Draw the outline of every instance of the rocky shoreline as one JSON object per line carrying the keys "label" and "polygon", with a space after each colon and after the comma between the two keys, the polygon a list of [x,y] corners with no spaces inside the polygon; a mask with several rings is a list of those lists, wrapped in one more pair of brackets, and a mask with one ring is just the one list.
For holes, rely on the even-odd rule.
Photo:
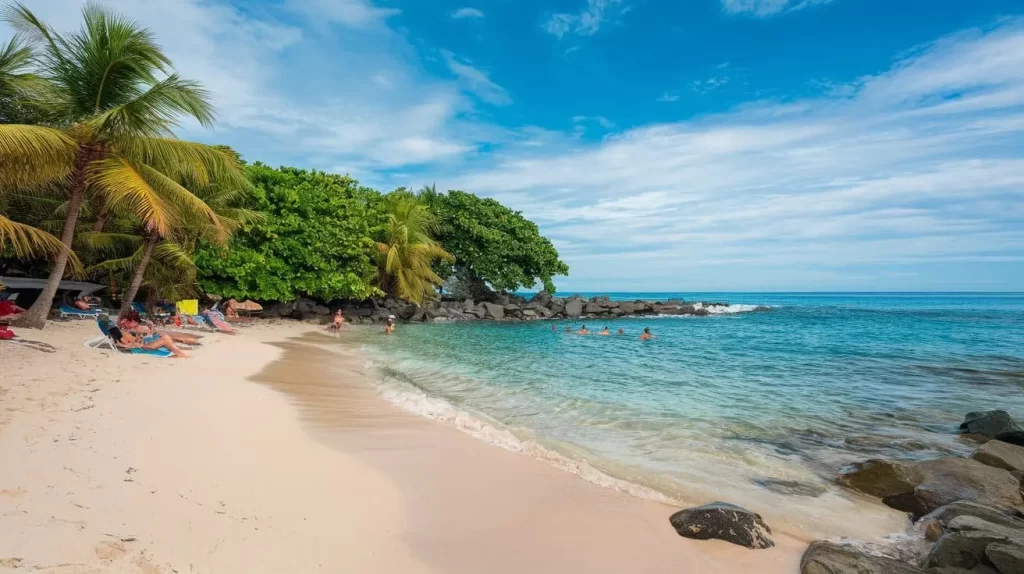
{"label": "rocky shoreline", "polygon": [[[706,302],[689,302],[678,299],[663,301],[614,301],[605,296],[586,299],[578,294],[566,298],[556,297],[542,291],[529,299],[511,294],[498,294],[491,301],[457,300],[440,300],[422,306],[394,299],[369,299],[365,301],[350,301],[332,305],[325,305],[309,299],[301,299],[291,303],[268,304],[264,310],[264,317],[289,317],[294,319],[327,322],[335,310],[340,308],[349,323],[381,323],[391,314],[404,322],[453,322],[483,320],[502,321],[529,321],[549,319],[597,319],[642,316],[703,316],[733,312],[734,307],[726,303]],[[769,307],[755,307],[751,311],[765,311]]]}

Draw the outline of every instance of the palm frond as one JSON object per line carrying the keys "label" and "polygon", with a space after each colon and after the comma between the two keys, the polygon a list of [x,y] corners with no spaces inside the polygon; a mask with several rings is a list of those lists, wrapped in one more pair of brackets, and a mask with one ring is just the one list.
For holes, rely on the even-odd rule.
{"label": "palm frond", "polygon": [[141,260],[145,247],[142,246],[130,255],[124,257],[109,259],[97,264],[91,266],[87,269],[90,274],[98,272],[109,272],[129,274],[133,272]]}
{"label": "palm frond", "polygon": [[114,147],[117,152],[135,162],[148,165],[171,178],[188,186],[208,187],[215,182],[226,190],[235,189],[244,190],[248,183],[244,170],[239,160],[227,152],[212,146],[170,138],[147,137],[141,138],[134,137],[114,139]]}
{"label": "palm frond", "polygon": [[[146,91],[131,99],[110,107],[101,112],[100,102],[97,100],[97,114],[88,120],[94,131],[115,137],[122,135],[153,137],[168,137],[172,135],[172,128],[179,126],[178,117],[182,115],[189,115],[206,127],[212,126],[213,114],[208,92],[197,82],[182,79],[175,73],[149,86]],[[96,97],[102,97],[102,93]]]}
{"label": "palm frond", "polygon": [[72,169],[77,144],[58,130],[39,126],[12,124],[0,124],[0,194],[4,189],[34,187],[64,179]]}
{"label": "palm frond", "polygon": [[[16,222],[0,214],[0,249],[10,246],[17,258],[54,258],[67,250],[59,238],[32,226]],[[71,251],[68,258],[68,265],[72,275],[79,276],[83,274],[82,266],[75,254]]]}
{"label": "palm frond", "polygon": [[101,257],[123,257],[127,253],[132,253],[138,250],[142,245],[145,239],[139,236],[125,233],[114,233],[89,231],[79,234],[78,239],[82,246],[89,251]]}
{"label": "palm frond", "polygon": [[164,237],[169,233],[176,219],[171,208],[161,195],[133,165],[123,158],[113,156],[90,164],[88,174],[89,185],[101,192],[106,198],[112,208],[116,210],[123,210],[133,214],[141,220],[148,229]]}
{"label": "palm frond", "polygon": [[147,165],[144,164],[140,166],[140,172],[153,187],[159,191],[164,199],[175,208],[181,219],[193,219],[212,226],[214,233],[209,238],[222,243],[227,240],[227,232],[221,224],[219,217],[208,205],[188,190],[172,179]]}

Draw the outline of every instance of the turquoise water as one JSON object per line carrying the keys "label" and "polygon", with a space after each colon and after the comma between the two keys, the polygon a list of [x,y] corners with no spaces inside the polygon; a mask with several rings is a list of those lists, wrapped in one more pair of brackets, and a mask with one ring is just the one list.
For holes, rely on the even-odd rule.
{"label": "turquoise water", "polygon": [[[749,504],[802,532],[818,535],[861,534],[888,526],[886,512],[833,486],[832,479],[845,464],[870,457],[917,458],[969,454],[973,445],[956,436],[955,429],[967,411],[1000,408],[1024,418],[1024,294],[951,294],[609,293],[615,299],[668,299],[721,301],[745,306],[768,305],[770,310],[695,317],[592,320],[588,328],[625,329],[626,336],[580,336],[563,332],[569,322],[496,323],[488,322],[402,326],[393,338],[371,333],[366,340],[386,395],[409,409],[455,424],[482,438],[553,461],[592,480],[650,496],[662,496],[683,503],[722,499]],[[637,340],[644,326],[657,336],[647,343]]]}

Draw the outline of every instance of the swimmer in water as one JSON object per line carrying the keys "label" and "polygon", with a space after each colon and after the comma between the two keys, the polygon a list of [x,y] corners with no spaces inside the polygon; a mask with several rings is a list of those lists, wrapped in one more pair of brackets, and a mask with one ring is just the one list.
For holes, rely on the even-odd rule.
{"label": "swimmer in water", "polygon": [[565,331],[565,332],[570,333],[572,332],[572,327],[570,326],[566,326]]}
{"label": "swimmer in water", "polygon": [[625,333],[623,328],[619,328],[617,332],[618,335],[624,335]]}
{"label": "swimmer in water", "polygon": [[606,325],[601,332],[600,331],[599,335],[604,336],[609,336],[610,334],[609,329]]}
{"label": "swimmer in water", "polygon": [[640,340],[644,341],[647,340],[651,339],[654,337],[650,332],[650,331],[649,327],[644,327],[644,331],[640,337]]}
{"label": "swimmer in water", "polygon": [[576,331],[576,334],[586,335],[590,334],[585,325],[582,325],[580,330]]}
{"label": "swimmer in water", "polygon": [[551,327],[552,332],[557,332],[557,329],[555,324],[552,324]]}

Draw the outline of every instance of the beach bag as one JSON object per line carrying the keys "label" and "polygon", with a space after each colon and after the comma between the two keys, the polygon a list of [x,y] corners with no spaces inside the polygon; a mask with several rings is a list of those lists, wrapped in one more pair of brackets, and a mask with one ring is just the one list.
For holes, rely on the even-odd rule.
{"label": "beach bag", "polygon": [[13,331],[9,330],[6,326],[0,325],[0,340],[9,340],[15,338],[15,335]]}

